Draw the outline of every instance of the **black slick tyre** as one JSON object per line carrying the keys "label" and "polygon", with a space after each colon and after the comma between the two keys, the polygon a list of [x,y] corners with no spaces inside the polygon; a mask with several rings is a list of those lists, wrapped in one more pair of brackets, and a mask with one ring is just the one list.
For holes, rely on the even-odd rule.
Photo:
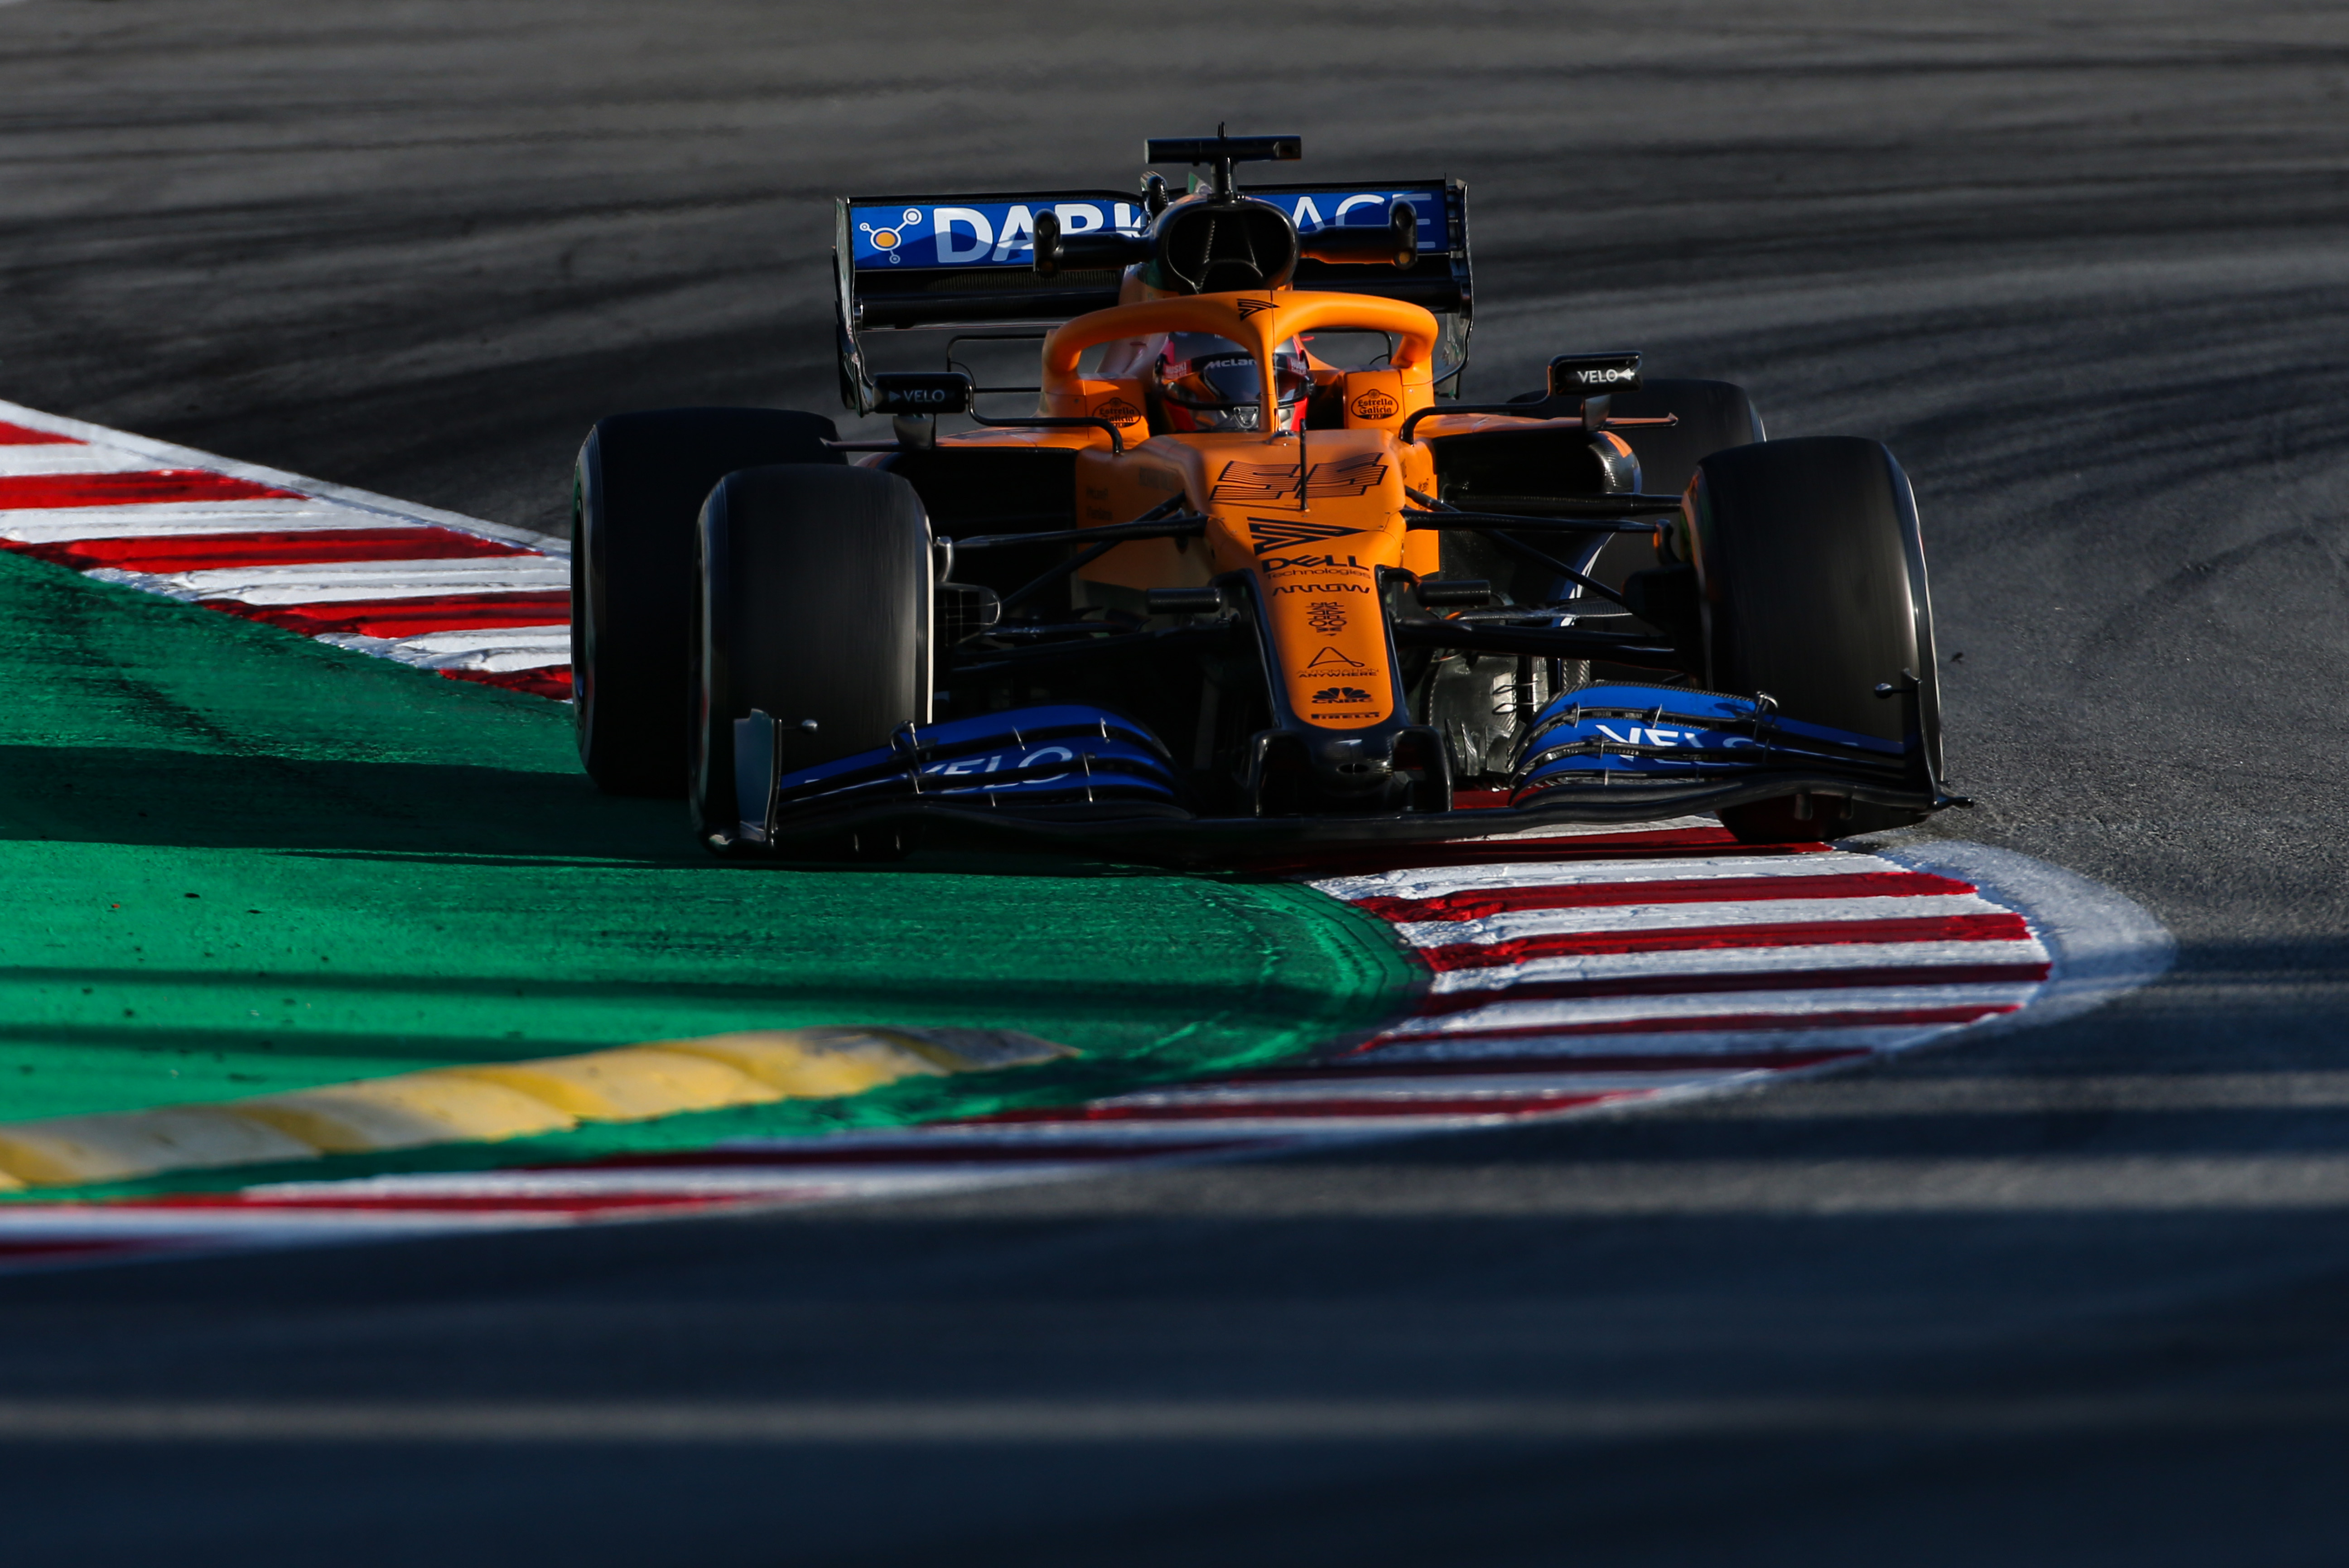
{"label": "black slick tyre", "polygon": [[585,439],[574,470],[572,590],[572,636],[576,735],[581,763],[602,788],[619,794],[678,797],[688,790],[690,743],[688,643],[692,599],[695,525],[701,504],[719,480],[734,470],[780,463],[840,464],[842,456],[823,444],[837,435],[833,421],[805,412],[744,408],[685,408],[616,415],[600,421]]}
{"label": "black slick tyre", "polygon": [[[1637,391],[1614,394],[1610,400],[1610,418],[1630,419],[1672,418],[1668,425],[1622,425],[1612,431],[1630,446],[1639,464],[1640,491],[1653,494],[1677,494],[1685,488],[1702,459],[1724,449],[1764,441],[1764,425],[1744,388],[1723,381],[1690,379],[1651,379]],[[1609,541],[1594,566],[1592,575],[1611,587],[1622,588],[1631,574],[1658,565],[1647,536],[1628,533]]]}
{"label": "black slick tyre", "polygon": [[756,710],[781,722],[785,768],[803,767],[885,746],[900,726],[928,721],[931,694],[932,549],[927,520],[913,486],[895,474],[862,467],[792,466],[754,468],[725,476],[702,507],[697,536],[692,666],[692,804],[697,828],[713,847],[724,848],[739,833],[742,814],[734,772],[733,725]]}
{"label": "black slick tyre", "polygon": [[1763,424],[1744,388],[1729,382],[1688,379],[1651,379],[1639,390],[1612,395],[1609,418],[1628,420],[1671,416],[1675,422],[1666,425],[1623,425],[1615,431],[1631,448],[1640,465],[1640,487],[1647,493],[1676,493],[1684,488],[1702,459],[1726,448],[1760,442],[1765,439]]}
{"label": "black slick tyre", "polygon": [[[1890,452],[1871,440],[1829,437],[1761,443],[1713,453],[1697,465],[1692,545],[1702,596],[1706,687],[1727,693],[1767,692],[1783,716],[1900,743],[1909,750],[1912,781],[1920,788],[1941,774],[1940,729],[1931,613],[1921,540],[1910,485]],[[1720,815],[1743,842],[1812,841],[1909,825],[1924,814],[1821,797],[1804,818],[1791,798],[1726,808]],[[1906,687],[1914,677],[1913,694],[1879,698],[1877,686]]]}

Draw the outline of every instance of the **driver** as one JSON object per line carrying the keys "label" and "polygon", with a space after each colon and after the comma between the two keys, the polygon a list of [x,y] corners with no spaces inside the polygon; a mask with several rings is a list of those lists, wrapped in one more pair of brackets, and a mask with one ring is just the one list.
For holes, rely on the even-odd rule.
{"label": "driver", "polygon": [[[1261,415],[1261,383],[1257,361],[1239,344],[1209,333],[1168,334],[1154,362],[1151,373],[1170,431],[1257,431]],[[1278,410],[1277,433],[1293,433],[1301,428],[1313,386],[1309,359],[1294,337],[1276,349],[1274,361]]]}

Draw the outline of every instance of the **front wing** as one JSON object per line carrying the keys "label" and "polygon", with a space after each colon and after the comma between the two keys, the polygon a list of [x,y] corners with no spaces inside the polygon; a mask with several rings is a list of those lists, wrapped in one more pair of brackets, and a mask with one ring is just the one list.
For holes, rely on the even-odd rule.
{"label": "front wing", "polygon": [[1167,750],[1145,730],[1111,711],[1071,703],[901,729],[888,747],[806,766],[792,765],[793,732],[761,712],[735,723],[739,831],[714,842],[722,850],[821,859],[870,846],[1055,849],[1185,866],[1241,863],[1309,846],[1462,841],[1532,835],[1557,826],[1634,825],[1811,792],[1896,809],[1931,812],[1953,802],[1883,742],[1776,719],[1754,701],[1665,688],[1605,686],[1561,696],[1533,727],[1507,806],[1372,815],[1206,815],[1189,810]]}

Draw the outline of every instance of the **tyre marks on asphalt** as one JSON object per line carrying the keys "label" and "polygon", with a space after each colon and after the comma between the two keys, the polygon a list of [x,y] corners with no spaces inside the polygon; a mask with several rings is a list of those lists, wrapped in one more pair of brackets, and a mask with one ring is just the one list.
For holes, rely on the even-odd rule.
{"label": "tyre marks on asphalt", "polygon": [[558,541],[0,403],[0,545],[105,580],[295,631],[357,652],[392,659],[444,675],[564,699],[570,694],[568,561]]}

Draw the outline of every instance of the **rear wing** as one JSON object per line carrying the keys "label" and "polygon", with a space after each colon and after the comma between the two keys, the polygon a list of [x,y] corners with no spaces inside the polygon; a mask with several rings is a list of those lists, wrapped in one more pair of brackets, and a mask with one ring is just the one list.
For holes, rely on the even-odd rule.
{"label": "rear wing", "polygon": [[[1032,323],[1046,327],[1117,303],[1123,269],[1068,270],[1045,277],[1033,271],[1033,225],[1038,212],[1052,212],[1067,235],[1098,231],[1143,234],[1152,214],[1129,192],[1076,190],[1042,192],[843,198],[837,203],[835,246],[836,319],[843,402],[860,414],[873,411],[874,393],[864,354],[863,335],[879,329],[968,330]],[[1304,235],[1332,224],[1384,224],[1392,201],[1409,201],[1417,214],[1419,259],[1407,270],[1299,260],[1292,286],[1379,296],[1418,304],[1436,314],[1443,326],[1434,373],[1440,388],[1464,369],[1474,306],[1464,182],[1427,180],[1374,186],[1309,184],[1253,186],[1244,193],[1288,213]]]}

